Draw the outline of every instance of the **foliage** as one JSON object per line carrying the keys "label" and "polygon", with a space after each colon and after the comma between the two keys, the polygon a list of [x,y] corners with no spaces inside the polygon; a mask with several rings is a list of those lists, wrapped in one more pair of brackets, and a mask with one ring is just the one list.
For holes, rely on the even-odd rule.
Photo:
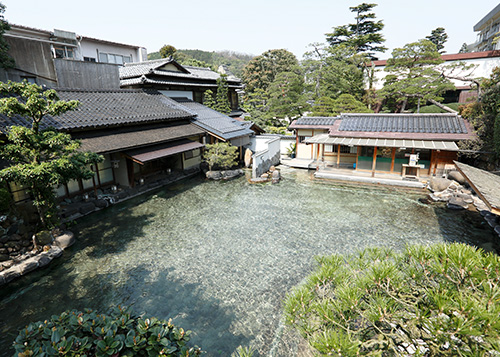
{"label": "foliage", "polygon": [[227,75],[221,74],[217,80],[217,88],[216,99],[215,110],[221,113],[225,114],[229,114],[231,111],[231,107],[229,101],[228,92]]}
{"label": "foliage", "polygon": [[245,347],[239,346],[235,352],[233,353],[232,353],[231,357],[252,357],[254,353],[254,350],[250,347]]}
{"label": "foliage", "polygon": [[205,151],[203,155],[205,163],[208,163],[209,169],[217,168],[226,169],[231,167],[237,164],[238,155],[236,146],[232,146],[228,143],[224,142],[220,142],[218,143],[205,145]]}
{"label": "foliage", "polygon": [[163,45],[165,46],[161,47],[159,51],[161,58],[166,58],[173,57],[177,50],[174,46],[170,45]]}
{"label": "foliage", "polygon": [[217,80],[217,85],[218,85],[216,94],[213,93],[212,90],[205,90],[203,97],[203,104],[208,107],[217,111],[224,114],[229,114],[231,111],[231,107],[229,101],[228,92],[227,75],[221,75]]}
{"label": "foliage", "polygon": [[420,355],[431,356],[494,356],[500,349],[500,257],[464,244],[442,244],[428,246],[408,246],[403,253],[396,253],[389,249],[368,249],[349,256],[336,255],[318,258],[318,268],[308,278],[305,284],[295,289],[287,298],[285,310],[286,322],[300,332],[321,355],[353,356],[357,355],[376,356]]}
{"label": "foliage", "polygon": [[209,89],[210,90],[206,90],[203,95],[203,105],[204,105],[215,110],[216,104],[213,91]]}
{"label": "foliage", "polygon": [[93,153],[77,151],[80,145],[78,141],[72,140],[69,134],[58,132],[51,128],[43,130],[39,128],[41,122],[46,115],[56,116],[74,108],[79,104],[75,101],[60,101],[55,90],[45,90],[36,84],[8,82],[10,83],[0,83],[0,90],[2,94],[11,96],[0,99],[0,112],[9,116],[19,115],[31,120],[31,128],[16,126],[11,127],[8,132],[8,142],[0,149],[0,156],[12,164],[0,171],[0,182],[14,182],[27,187],[33,199],[33,203],[36,207],[43,227],[47,228],[57,223],[54,187],[55,188],[73,179],[90,179],[94,174],[88,165],[102,160],[101,156]]}
{"label": "foliage", "polygon": [[375,52],[384,52],[388,49],[381,44],[386,42],[381,32],[384,27],[382,20],[374,21],[376,15],[371,10],[378,5],[376,4],[363,3],[357,6],[348,8],[357,15],[355,17],[356,23],[334,27],[332,33],[326,33],[327,41],[333,46],[342,44],[355,49],[356,53],[363,53],[373,60],[377,59],[374,55]]}
{"label": "foliage", "polygon": [[[183,65],[189,65],[199,67],[207,67],[213,70],[217,70],[220,65],[225,65],[235,76],[240,77],[244,66],[255,56],[248,54],[239,53],[232,51],[213,51],[211,52],[199,50],[179,49],[174,53],[174,59]],[[148,59],[151,60],[162,58],[159,52],[148,53]]]}
{"label": "foliage", "polygon": [[282,72],[277,74],[275,78],[268,88],[269,98],[269,110],[273,116],[281,118],[289,118],[290,121],[297,117],[301,116],[308,106],[304,94],[304,82],[303,77],[293,72]]}
{"label": "foliage", "polygon": [[338,98],[334,100],[328,97],[323,97],[318,100],[313,107],[313,112],[312,110],[311,116],[336,116],[342,113],[373,113],[373,111],[366,107],[366,105],[359,101],[350,94],[341,94]]}
{"label": "foliage", "polygon": [[9,191],[6,187],[0,187],[0,214],[5,214],[9,212],[11,203],[12,203],[12,199],[11,195]]}
{"label": "foliage", "polygon": [[64,312],[58,316],[53,316],[48,320],[31,323],[20,331],[14,343],[15,352],[20,356],[157,356],[161,355],[170,356],[194,356],[202,354],[198,347],[187,347],[190,331],[186,331],[173,325],[170,319],[168,322],[154,318],[145,318],[134,315],[130,308],[117,307],[110,315],[100,314],[89,309],[82,312],[73,310]]}
{"label": "foliage", "polygon": [[346,93],[355,96],[358,100],[362,98],[364,92],[363,73],[365,65],[366,57],[362,55],[357,54],[354,48],[345,45],[341,45],[326,47],[321,47],[321,44],[313,44],[314,50],[308,52],[304,55],[305,59],[302,63],[304,69],[308,90],[314,93],[314,98],[326,97],[336,98],[341,94]]}
{"label": "foliage", "polygon": [[256,88],[253,92],[245,92],[242,98],[241,106],[250,116],[250,120],[259,126],[263,128],[269,125],[278,124],[273,118],[271,113],[269,111],[269,96],[268,92],[260,88]]}
{"label": "foliage", "polygon": [[15,63],[13,58],[8,54],[9,46],[7,42],[4,37],[6,31],[10,30],[10,25],[5,19],[3,14],[4,14],[6,7],[0,2],[0,68],[6,69],[13,68]]}
{"label": "foliage", "polygon": [[285,135],[287,130],[287,127],[281,126],[278,127],[274,126],[269,126],[266,128],[266,132],[272,134],[278,134]]}
{"label": "foliage", "polygon": [[404,110],[408,101],[412,99],[419,98],[425,101],[431,101],[438,102],[443,99],[440,95],[447,90],[454,90],[454,85],[437,70],[436,66],[444,62],[433,43],[427,40],[421,40],[418,42],[410,43],[401,48],[393,49],[392,56],[387,62],[386,71],[391,73],[386,76],[382,94],[385,98],[390,97],[395,100],[404,102],[401,110]]}
{"label": "foliage", "polygon": [[463,43],[458,53],[468,53],[471,51],[468,48],[468,47],[467,43]]}
{"label": "foliage", "polygon": [[437,51],[441,54],[445,53],[447,51],[443,51],[444,47],[444,45],[448,39],[448,35],[446,33],[444,28],[443,27],[439,27],[431,31],[431,35],[430,35],[425,38],[435,44]]}
{"label": "foliage", "polygon": [[301,72],[298,61],[294,54],[284,49],[268,50],[261,55],[253,58],[243,69],[242,78],[243,82],[246,84],[245,91],[250,93],[259,88],[266,91],[279,73],[284,72],[294,72],[300,76]]}

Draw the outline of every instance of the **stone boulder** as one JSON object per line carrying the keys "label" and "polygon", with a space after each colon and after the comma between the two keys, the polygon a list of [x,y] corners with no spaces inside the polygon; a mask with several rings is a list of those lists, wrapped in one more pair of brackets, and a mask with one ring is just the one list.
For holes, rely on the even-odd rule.
{"label": "stone boulder", "polygon": [[249,168],[252,163],[252,157],[253,153],[248,147],[245,151],[244,161],[245,167]]}
{"label": "stone boulder", "polygon": [[466,209],[468,208],[468,205],[463,199],[456,196],[454,196],[450,198],[447,204],[447,206],[449,209],[453,209],[457,210]]}
{"label": "stone boulder", "polygon": [[36,239],[40,246],[41,245],[47,245],[52,243],[53,239],[53,238],[52,234],[48,231],[43,231],[36,234]]}
{"label": "stone boulder", "polygon": [[74,234],[71,231],[67,231],[55,238],[54,243],[57,246],[62,249],[65,249],[70,246],[74,244],[75,240]]}
{"label": "stone boulder", "polygon": [[23,275],[24,275],[34,270],[38,267],[38,261],[35,259],[31,258],[21,262],[17,267],[20,274]]}
{"label": "stone boulder", "polygon": [[438,192],[446,190],[452,183],[454,181],[444,178],[437,178],[435,177],[430,180],[429,187],[429,189],[434,192]]}
{"label": "stone boulder", "polygon": [[454,170],[449,172],[447,177],[449,178],[447,179],[453,180],[457,182],[462,185],[463,185],[467,182],[466,181],[463,175],[458,171]]}
{"label": "stone boulder", "polygon": [[222,177],[221,172],[219,171],[207,171],[206,173],[206,177],[209,179],[216,180],[220,180]]}
{"label": "stone boulder", "polygon": [[95,206],[98,208],[106,208],[109,204],[107,200],[102,199],[98,199],[94,201]]}
{"label": "stone boulder", "polygon": [[85,203],[84,203],[80,206],[79,211],[82,214],[86,214],[91,212],[95,210],[96,206],[95,205],[93,202],[87,202]]}

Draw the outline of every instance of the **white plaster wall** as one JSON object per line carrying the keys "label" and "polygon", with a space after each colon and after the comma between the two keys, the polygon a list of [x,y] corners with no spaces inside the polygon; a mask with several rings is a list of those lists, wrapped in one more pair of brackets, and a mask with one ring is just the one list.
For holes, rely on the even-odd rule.
{"label": "white plaster wall", "polygon": [[184,91],[164,90],[159,90],[161,91],[159,92],[168,97],[187,98],[191,100],[193,100],[193,92],[191,91]]}
{"label": "white plaster wall", "polygon": [[99,62],[99,57],[98,53],[105,53],[116,54],[126,56],[131,56],[133,62],[138,62],[142,60],[141,55],[141,49],[133,46],[128,47],[124,46],[107,44],[83,38],[80,44],[80,52],[82,57],[91,57],[96,58],[96,61]]}
{"label": "white plaster wall", "polygon": [[[459,63],[460,62],[466,65],[473,65],[474,69],[450,71],[448,68],[443,71],[447,74],[451,74],[455,76],[464,76],[476,78],[489,78],[494,68],[500,66],[500,57],[492,57],[488,58],[482,58],[454,61],[447,61],[438,67],[443,67]],[[386,66],[377,66],[375,70],[375,77],[374,88],[377,90],[382,89],[384,82],[384,77],[390,73],[384,70]],[[456,80],[451,80],[456,87],[470,86],[471,82],[464,82]]]}

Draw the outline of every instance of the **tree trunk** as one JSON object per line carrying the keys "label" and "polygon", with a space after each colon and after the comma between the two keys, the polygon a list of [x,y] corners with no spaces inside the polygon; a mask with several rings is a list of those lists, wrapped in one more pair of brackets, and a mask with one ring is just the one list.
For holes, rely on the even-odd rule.
{"label": "tree trunk", "polygon": [[457,114],[458,112],[447,106],[443,105],[443,104],[436,101],[432,99],[427,100],[441,109],[447,111],[447,112]]}

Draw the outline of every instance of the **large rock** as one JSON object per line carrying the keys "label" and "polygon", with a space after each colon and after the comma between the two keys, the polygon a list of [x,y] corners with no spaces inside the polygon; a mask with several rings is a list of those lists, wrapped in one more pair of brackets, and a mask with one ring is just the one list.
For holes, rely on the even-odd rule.
{"label": "large rock", "polygon": [[98,199],[94,201],[95,206],[98,208],[104,208],[108,206],[109,204],[107,200],[102,199]]}
{"label": "large rock", "polygon": [[433,192],[438,192],[446,190],[450,185],[453,181],[449,180],[445,178],[439,178],[435,177],[430,180],[429,187]]}
{"label": "large rock", "polygon": [[467,182],[466,181],[463,175],[458,171],[454,170],[455,171],[450,171],[448,174],[448,179],[453,180],[457,182],[462,185],[463,185]]}
{"label": "large rock", "polygon": [[66,231],[61,235],[55,238],[54,243],[57,246],[62,249],[65,249],[70,246],[74,244],[75,240],[74,234],[70,231]]}
{"label": "large rock", "polygon": [[89,202],[82,204],[79,209],[79,212],[82,214],[86,214],[91,212],[95,210],[95,204],[92,202]]}
{"label": "large rock", "polygon": [[452,197],[451,197],[447,204],[447,207],[450,209],[454,209],[458,210],[462,209],[466,209],[468,208],[468,204],[461,198],[454,196]]}
{"label": "large rock", "polygon": [[248,147],[245,151],[244,161],[245,165],[245,167],[249,168],[252,162],[252,157],[253,153]]}
{"label": "large rock", "polygon": [[43,267],[49,264],[52,260],[52,259],[48,254],[47,252],[42,252],[44,253],[41,253],[35,257],[33,257],[37,260],[38,264],[38,267]]}
{"label": "large rock", "polygon": [[7,254],[0,254],[0,262],[8,261],[10,258],[11,257]]}
{"label": "large rock", "polygon": [[40,245],[44,245],[51,244],[53,240],[53,238],[52,234],[48,231],[43,231],[36,234],[36,239],[39,244]]}
{"label": "large rock", "polygon": [[56,246],[52,246],[48,252],[47,253],[49,257],[53,259],[56,258],[60,257],[63,253],[63,251],[61,248]]}
{"label": "large rock", "polygon": [[38,263],[36,259],[31,258],[21,262],[18,266],[18,270],[21,275],[24,275],[34,270],[38,267]]}
{"label": "large rock", "polygon": [[219,171],[207,171],[206,173],[206,177],[209,179],[216,180],[220,180],[222,177],[221,172]]}

